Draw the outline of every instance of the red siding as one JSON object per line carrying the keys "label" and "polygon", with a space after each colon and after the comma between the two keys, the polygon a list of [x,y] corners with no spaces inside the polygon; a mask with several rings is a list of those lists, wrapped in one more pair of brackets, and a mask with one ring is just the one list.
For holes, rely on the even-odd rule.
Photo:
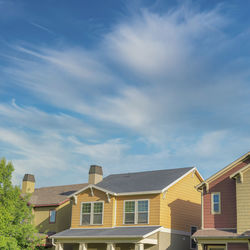
{"label": "red siding", "polygon": [[228,250],[248,250],[248,244],[246,243],[229,243],[228,246]]}
{"label": "red siding", "polygon": [[[249,163],[250,160],[240,163],[230,170],[210,183],[209,184],[209,189],[208,193],[204,193],[203,198],[204,225],[204,228],[237,228],[236,200],[236,185],[234,180],[230,179],[230,175],[237,171]],[[221,192],[221,214],[217,214],[213,215],[211,212],[211,192]]]}

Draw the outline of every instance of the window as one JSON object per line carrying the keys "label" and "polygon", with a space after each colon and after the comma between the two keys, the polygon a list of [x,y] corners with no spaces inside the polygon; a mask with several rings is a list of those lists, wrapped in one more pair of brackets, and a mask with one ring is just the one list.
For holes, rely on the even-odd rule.
{"label": "window", "polygon": [[[190,238],[190,248],[192,249],[196,249],[197,245],[194,239]],[[197,227],[195,226],[191,226],[190,230],[191,236],[197,231]]]}
{"label": "window", "polygon": [[125,201],[124,216],[124,224],[147,224],[148,222],[148,200],[136,200],[134,201]]}
{"label": "window", "polygon": [[49,223],[55,223],[56,221],[56,210],[50,210],[49,213]]}
{"label": "window", "polygon": [[84,225],[99,225],[103,223],[103,202],[91,202],[87,203],[82,203],[82,209],[81,224]]}
{"label": "window", "polygon": [[212,193],[212,214],[220,214],[221,212],[221,202],[220,193]]}

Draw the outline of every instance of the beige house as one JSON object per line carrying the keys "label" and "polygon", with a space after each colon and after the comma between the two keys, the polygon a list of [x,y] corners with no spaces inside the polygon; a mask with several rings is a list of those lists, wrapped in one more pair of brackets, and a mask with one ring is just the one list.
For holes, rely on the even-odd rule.
{"label": "beige house", "polygon": [[201,194],[194,188],[204,180],[195,168],[184,168],[110,175],[103,178],[102,167],[94,165],[90,168],[89,175],[89,183],[80,189],[68,195],[66,198],[71,200],[72,207],[70,228],[61,232],[51,236],[52,242],[57,250],[79,249],[84,250],[127,250],[132,249],[141,250],[145,249],[156,250],[182,250],[195,249],[195,244],[190,238],[191,234],[201,227]]}
{"label": "beige house", "polygon": [[81,184],[59,186],[55,186],[39,188],[35,188],[35,180],[34,175],[29,174],[25,174],[22,184],[22,194],[30,194],[30,204],[33,208],[34,218],[34,223],[42,237],[46,237],[44,243],[46,247],[52,247],[51,240],[48,239],[48,236],[62,231],[66,229],[70,228],[71,222],[71,218],[72,204],[69,198],[71,194],[87,186],[85,183]]}

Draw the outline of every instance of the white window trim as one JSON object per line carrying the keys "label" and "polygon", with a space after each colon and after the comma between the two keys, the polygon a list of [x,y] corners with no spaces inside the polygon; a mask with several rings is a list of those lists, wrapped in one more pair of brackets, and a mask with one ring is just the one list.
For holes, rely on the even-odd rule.
{"label": "white window trim", "polygon": [[[193,238],[192,240],[191,235],[192,237],[191,232],[191,228],[194,227],[196,228],[196,232],[198,230],[198,226],[192,225],[191,224],[190,229],[190,249],[197,249],[197,247],[196,245],[196,248],[192,248],[192,242]],[[195,244],[197,245],[197,243]]]}
{"label": "white window trim", "polygon": [[[80,225],[83,226],[90,226],[103,225],[104,216],[104,202],[102,201],[93,201],[89,202],[81,202],[80,217]],[[102,211],[102,223],[100,224],[93,224],[94,212],[94,204],[97,203],[101,203],[103,204],[102,207],[103,208]],[[83,204],[88,204],[90,203],[91,205],[90,220],[90,224],[85,224],[87,225],[82,224],[82,208]]]}
{"label": "white window trim", "polygon": [[[214,214],[221,214],[221,193],[219,192],[212,192],[211,195],[211,213]],[[219,195],[219,212],[215,212],[214,209],[214,201],[213,196],[215,195]]]}
{"label": "white window trim", "polygon": [[[123,224],[126,225],[145,225],[149,224],[149,219],[150,215],[149,217],[150,209],[150,200],[148,199],[135,199],[133,200],[124,200],[123,203]],[[148,201],[148,212],[147,223],[138,223],[138,201]],[[125,223],[125,203],[131,201],[135,202],[135,223]]]}

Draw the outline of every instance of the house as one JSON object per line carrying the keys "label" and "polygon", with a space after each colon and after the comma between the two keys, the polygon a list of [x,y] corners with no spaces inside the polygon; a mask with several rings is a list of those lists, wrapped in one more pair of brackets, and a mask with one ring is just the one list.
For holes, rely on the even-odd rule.
{"label": "house", "polygon": [[250,250],[250,152],[247,153],[215,174],[197,186],[197,188],[202,194],[202,229],[197,231],[192,237],[197,241],[199,250]]}
{"label": "house", "polygon": [[190,238],[191,234],[201,227],[201,194],[194,188],[204,180],[195,167],[120,174],[113,174],[103,178],[102,166],[92,165],[89,171],[89,180],[88,185],[77,191],[69,196],[72,201],[71,228],[50,236],[55,247],[59,250],[77,249],[82,250],[127,250],[131,249],[140,250],[146,249],[151,250],[180,250],[195,249],[195,244]]}
{"label": "house", "polygon": [[70,228],[71,222],[71,214],[72,204],[69,198],[70,195],[83,188],[87,186],[87,183],[71,185],[58,186],[35,188],[35,179],[34,175],[29,174],[25,174],[23,179],[22,186],[22,194],[29,194],[29,205],[31,205],[34,216],[34,224],[38,229],[41,237],[47,240],[43,243],[47,246],[52,246],[51,241],[47,237],[51,235],[62,231],[66,229]]}

